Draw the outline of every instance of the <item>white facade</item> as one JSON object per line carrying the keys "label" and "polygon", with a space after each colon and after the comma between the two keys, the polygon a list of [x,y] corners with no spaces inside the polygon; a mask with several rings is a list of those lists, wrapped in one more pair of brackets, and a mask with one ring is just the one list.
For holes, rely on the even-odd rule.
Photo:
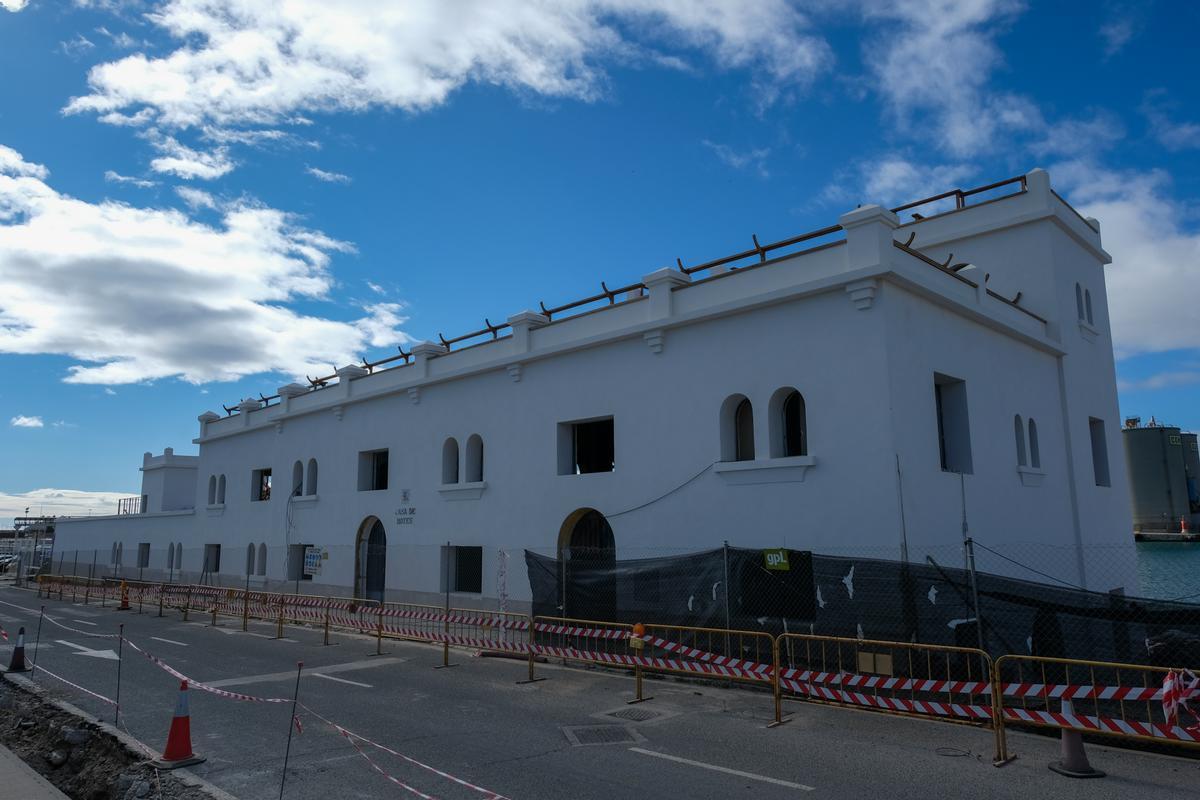
{"label": "white facade", "polygon": [[[102,551],[119,541],[127,554],[149,541],[157,554],[176,542],[189,551],[222,544],[221,572],[237,582],[248,542],[270,547],[266,579],[288,579],[287,545],[328,546],[332,554],[314,583],[352,588],[366,556],[360,535],[381,520],[390,553],[383,577],[389,597],[444,589],[441,544],[483,546],[482,586],[454,603],[529,599],[522,548],[551,553],[567,545],[583,509],[596,509],[609,520],[618,559],[733,545],[881,556],[942,559],[962,542],[964,494],[970,535],[991,546],[1028,540],[1065,554],[1065,579],[1101,591],[1133,583],[1131,520],[1120,438],[1115,377],[1098,222],[1083,219],[1051,190],[1047,173],[1035,169],[1014,194],[902,224],[893,213],[872,205],[845,214],[823,245],[726,271],[719,267],[690,275],[668,268],[643,277],[644,289],[571,317],[525,312],[510,318],[511,332],[456,351],[430,342],[415,347],[413,363],[372,373],[351,365],[325,388],[282,387],[279,403],[244,402],[233,415],[201,415],[196,459],[143,466],[148,514],[59,521],[57,551]],[[612,418],[613,470],[572,475],[571,422]],[[806,417],[803,455],[786,455],[781,407],[788,388],[802,393]],[[752,403],[754,459],[735,461],[737,395]],[[1105,575],[1088,563],[1093,543],[1128,543],[1128,550],[1105,549]],[[369,488],[380,465],[369,453],[387,449],[386,490]],[[258,501],[262,469],[271,469],[272,497]],[[178,481],[190,482],[191,510],[179,510]],[[497,586],[499,551],[508,551],[507,586]],[[288,497],[298,462],[300,495]],[[458,482],[447,462],[457,454]]]}

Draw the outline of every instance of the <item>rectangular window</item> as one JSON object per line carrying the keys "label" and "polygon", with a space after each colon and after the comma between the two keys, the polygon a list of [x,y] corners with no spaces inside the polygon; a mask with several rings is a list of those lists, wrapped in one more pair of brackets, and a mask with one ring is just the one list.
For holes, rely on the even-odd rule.
{"label": "rectangular window", "polygon": [[203,571],[210,573],[220,573],[220,562],[221,544],[206,544],[204,551],[204,564]]}
{"label": "rectangular window", "polygon": [[940,464],[943,471],[972,474],[972,463],[969,421],[965,381],[935,372],[934,379],[934,388],[938,433]]}
{"label": "rectangular window", "polygon": [[389,453],[387,449],[369,451],[363,451],[359,453],[359,464],[358,491],[367,491],[386,490],[388,486],[388,477]]}
{"label": "rectangular window", "polygon": [[256,502],[259,501],[267,501],[271,499],[272,479],[272,473],[271,469],[257,469],[252,472],[251,500]]}
{"label": "rectangular window", "polygon": [[138,544],[138,568],[148,568],[149,566],[151,545],[147,542]]}
{"label": "rectangular window", "polygon": [[614,422],[612,417],[601,419],[558,424],[558,474],[563,475],[573,475],[613,471],[615,467]]}
{"label": "rectangular window", "polygon": [[444,580],[449,581],[449,590],[453,592],[476,594],[482,594],[483,548],[479,546],[451,546],[443,548],[444,565],[443,570]]}
{"label": "rectangular window", "polygon": [[1097,486],[1107,487],[1111,486],[1109,464],[1104,425],[1103,419],[1089,418],[1089,426],[1095,482]]}

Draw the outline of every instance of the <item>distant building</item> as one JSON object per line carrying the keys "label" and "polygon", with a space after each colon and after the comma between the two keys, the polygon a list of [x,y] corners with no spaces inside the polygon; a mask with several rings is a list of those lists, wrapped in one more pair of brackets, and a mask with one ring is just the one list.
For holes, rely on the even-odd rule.
{"label": "distant building", "polygon": [[1143,427],[1140,418],[1132,417],[1126,420],[1123,437],[1131,501],[1134,530],[1138,532],[1180,532],[1184,524],[1193,534],[1200,526],[1200,450],[1196,434],[1182,432],[1179,427],[1161,425],[1153,419]]}
{"label": "distant building", "polygon": [[[1065,555],[1055,574],[1092,589],[1134,588],[1130,506],[1120,442],[1116,387],[1099,223],[1082,217],[1052,190],[1046,171],[1035,170],[1012,181],[902,206],[895,212],[871,205],[847,212],[830,228],[696,267],[679,264],[581,302],[519,313],[467,336],[422,343],[384,362],[351,366],[199,418],[198,456],[144,456],[142,493],[114,516],[59,519],[58,557],[102,572],[269,586],[303,580],[363,597],[438,600],[448,590],[455,605],[529,600],[522,548],[593,562],[736,544],[913,559],[960,559],[964,502],[971,535],[992,546],[1027,541]],[[1128,545],[1128,554],[1104,550],[1105,573],[1091,561],[1090,543]]]}

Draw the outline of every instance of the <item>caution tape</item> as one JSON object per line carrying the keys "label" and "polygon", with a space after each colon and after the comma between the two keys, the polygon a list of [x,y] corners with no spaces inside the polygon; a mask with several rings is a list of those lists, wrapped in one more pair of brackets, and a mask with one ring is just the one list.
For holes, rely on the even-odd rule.
{"label": "caution tape", "polygon": [[1002,683],[1002,693],[1009,697],[1035,697],[1056,698],[1068,700],[1088,699],[1142,701],[1161,700],[1163,696],[1162,687],[1133,687],[1094,685],[1065,685],[1025,683]]}
{"label": "caution tape", "polygon": [[438,769],[347,729],[318,713],[302,703],[297,703],[305,711],[333,728],[354,745],[356,749],[375,769],[395,783],[424,798],[428,796],[389,775],[377,765],[358,747],[356,740],[361,741],[411,764],[485,796],[486,800],[507,800],[504,796],[496,792],[474,784]]}
{"label": "caution tape", "polygon": [[29,608],[5,601],[0,601],[1,604],[22,610],[32,614],[39,614],[41,618],[60,628],[70,631],[77,634],[94,638],[114,639],[118,638],[119,634],[103,634],[86,631],[71,627],[59,621],[42,611]]}
{"label": "caution tape", "polygon": [[1191,729],[1187,729],[1174,725],[1124,720],[1105,717],[1018,708],[1003,708],[1004,719],[1020,722],[1087,731],[1142,736],[1176,741],[1193,742],[1200,742],[1200,726]]}
{"label": "caution tape", "polygon": [[39,665],[35,668],[35,672],[43,672],[69,686],[113,706],[117,705],[116,701],[112,699],[74,683]]}
{"label": "caution tape", "polygon": [[559,635],[607,639],[628,639],[631,635],[631,631],[626,629],[616,629],[594,628],[579,626],[557,625],[539,622],[534,624],[534,629],[539,632],[549,633]]}
{"label": "caution tape", "polygon": [[161,659],[149,653],[127,638],[123,641],[132,648],[146,657],[153,663],[177,679],[188,682],[189,688],[196,688],[224,698],[242,701],[270,703],[288,703],[293,701],[287,698],[265,698],[229,691],[206,685],[180,672]]}
{"label": "caution tape", "polygon": [[890,691],[903,691],[956,694],[974,694],[985,695],[991,692],[991,684],[985,681],[962,681],[876,676],[839,672],[792,669],[786,669],[780,673],[781,684],[828,684],[842,687],[861,688]]}
{"label": "caution tape", "polygon": [[886,710],[935,716],[951,716],[976,720],[989,720],[993,717],[991,706],[978,704],[964,704],[948,702],[910,699],[854,692],[798,681],[786,681],[781,679],[780,684],[795,692],[819,699]]}

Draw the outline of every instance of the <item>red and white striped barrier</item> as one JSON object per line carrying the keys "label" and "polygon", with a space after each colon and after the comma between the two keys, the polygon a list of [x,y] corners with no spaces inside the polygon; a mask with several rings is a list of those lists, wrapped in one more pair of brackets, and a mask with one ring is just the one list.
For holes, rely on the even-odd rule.
{"label": "red and white striped barrier", "polygon": [[889,691],[908,691],[934,693],[978,695],[989,695],[992,686],[987,681],[961,681],[892,677],[809,670],[788,669],[781,671],[780,679],[781,685],[792,689],[796,685],[814,684]]}
{"label": "red and white striped barrier", "polygon": [[1154,723],[1124,720],[1086,715],[1007,707],[1002,710],[1006,720],[1087,731],[1142,736],[1175,741],[1192,742],[1200,742],[1200,733],[1194,733],[1179,726]]}
{"label": "red and white striped barrier", "polygon": [[862,693],[830,688],[826,686],[794,681],[785,681],[781,679],[781,686],[785,685],[797,693],[824,700],[887,710],[935,716],[949,716],[977,720],[987,720],[992,718],[992,709],[990,705],[953,703],[943,701],[919,700]]}
{"label": "red and white striped barrier", "polygon": [[610,639],[628,639],[632,635],[630,630],[624,629],[615,629],[593,628],[580,626],[560,625],[539,622],[534,624],[535,631],[557,635],[591,638]]}
{"label": "red and white striped barrier", "polygon": [[1161,700],[1163,695],[1161,687],[1134,687],[1091,685],[1066,685],[1023,683],[1004,683],[1001,692],[1007,697],[1041,697],[1071,700],[1088,699],[1140,701]]}

